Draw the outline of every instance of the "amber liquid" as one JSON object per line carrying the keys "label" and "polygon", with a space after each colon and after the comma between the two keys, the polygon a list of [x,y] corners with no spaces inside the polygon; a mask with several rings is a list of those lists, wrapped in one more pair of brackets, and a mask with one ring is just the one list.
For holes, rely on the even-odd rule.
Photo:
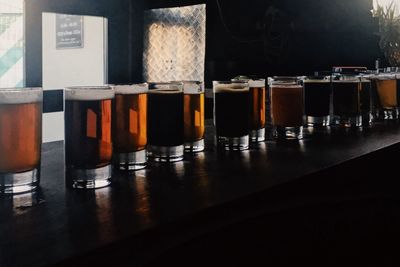
{"label": "amber liquid", "polygon": [[0,173],[15,173],[27,171],[40,167],[40,161],[42,137],[42,105],[41,101],[36,103],[16,104],[0,104]]}
{"label": "amber liquid", "polygon": [[303,126],[303,115],[304,111],[303,104],[303,90],[302,86],[277,86],[279,87],[271,86],[271,111],[272,121],[273,125],[277,126],[286,127],[298,127]]}
{"label": "amber liquid", "polygon": [[397,107],[398,103],[397,102],[397,87],[396,80],[392,79],[394,80],[376,80],[376,84],[377,92],[379,97],[380,103],[383,108],[385,108],[389,109]]}
{"label": "amber liquid", "polygon": [[129,153],[139,151],[145,149],[147,142],[147,94],[132,94],[130,95],[116,94],[114,99],[113,122],[113,147],[115,153]]}
{"label": "amber liquid", "polygon": [[66,163],[68,167],[73,167],[77,169],[93,169],[106,166],[110,163],[112,156],[112,136],[111,132],[112,108],[112,99],[105,99],[107,100],[84,101],[67,100],[65,106],[65,137]]}
{"label": "amber liquid", "polygon": [[266,95],[265,87],[250,87],[249,91],[250,97],[249,106],[250,104],[250,116],[249,121],[250,125],[249,126],[250,130],[257,130],[261,129],[265,127],[266,120],[265,99],[265,93]]}
{"label": "amber liquid", "polygon": [[204,93],[199,94],[185,94],[184,97],[184,142],[193,142],[201,140],[204,138],[205,129],[204,112]]}

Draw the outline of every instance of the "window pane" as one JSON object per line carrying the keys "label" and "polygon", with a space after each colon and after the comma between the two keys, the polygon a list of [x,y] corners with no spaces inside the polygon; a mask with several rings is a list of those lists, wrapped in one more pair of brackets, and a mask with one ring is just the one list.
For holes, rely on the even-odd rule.
{"label": "window pane", "polygon": [[167,8],[150,10],[145,13],[145,25],[143,67],[144,75],[144,79],[148,81],[194,80],[204,81],[205,43],[206,11],[206,5],[196,5],[174,8]]}
{"label": "window pane", "polygon": [[23,56],[24,48],[23,25],[23,0],[0,0],[0,87],[21,87],[24,85],[23,74]]}

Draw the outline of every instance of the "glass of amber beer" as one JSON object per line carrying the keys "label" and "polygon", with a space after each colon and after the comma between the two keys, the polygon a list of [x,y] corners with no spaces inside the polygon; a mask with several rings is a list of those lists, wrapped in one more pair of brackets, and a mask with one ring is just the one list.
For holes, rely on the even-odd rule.
{"label": "glass of amber beer", "polygon": [[114,91],[111,87],[105,86],[103,87],[70,87],[65,89],[65,146],[66,168],[66,179],[67,185],[76,188],[99,188],[109,185],[111,181],[111,163],[113,150],[111,129],[112,125],[112,101],[114,98]]}
{"label": "glass of amber beer", "polygon": [[252,76],[248,76],[240,75],[231,80],[234,81],[241,81],[249,83],[249,97],[250,95],[249,104],[249,132],[250,142],[255,143],[265,141],[266,112],[266,96],[265,79],[259,79]]}
{"label": "glass of amber beer", "polygon": [[8,89],[0,89],[0,193],[21,193],[33,190],[39,185],[40,177],[41,144],[42,142],[42,103],[43,93],[41,88],[12,88]]}
{"label": "glass of amber beer", "polygon": [[396,74],[387,73],[383,73],[378,75],[370,76],[371,81],[374,83],[373,89],[374,87],[375,104],[378,116],[378,119],[385,120],[394,120],[399,118],[399,99],[398,99],[400,95],[398,91],[397,84]]}
{"label": "glass of amber beer", "polygon": [[148,127],[148,145],[147,152],[149,160],[157,162],[175,162],[183,160],[184,154],[184,103],[183,84],[173,82],[171,83],[149,83],[147,123]]}
{"label": "glass of amber beer", "polygon": [[217,146],[229,151],[236,151],[247,150],[249,146],[249,83],[242,81],[213,81],[214,97],[214,123],[216,130],[216,136]]}
{"label": "glass of amber beer", "polygon": [[275,136],[279,139],[295,140],[303,138],[304,112],[304,97],[303,86],[300,79],[297,77],[274,77],[269,79],[269,82],[271,94],[271,109],[272,123],[275,128]]}
{"label": "glass of amber beer", "polygon": [[204,83],[197,81],[182,81],[183,85],[184,97],[184,146],[185,152],[193,153],[200,152],[204,150],[204,136],[205,132],[204,105],[205,98]]}
{"label": "glass of amber beer", "polygon": [[114,86],[115,96],[113,108],[112,122],[113,126],[113,153],[114,163],[117,168],[121,170],[138,170],[146,167],[147,158],[146,154],[147,136],[147,100],[148,84],[144,83],[145,84],[123,85],[118,85]]}

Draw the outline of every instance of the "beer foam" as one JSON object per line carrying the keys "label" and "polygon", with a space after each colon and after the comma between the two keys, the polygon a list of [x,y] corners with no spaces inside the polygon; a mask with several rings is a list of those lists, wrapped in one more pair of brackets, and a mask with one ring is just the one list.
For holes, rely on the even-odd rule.
{"label": "beer foam", "polygon": [[254,88],[261,88],[265,87],[265,83],[266,84],[264,79],[259,79],[261,80],[248,80],[249,87]]}
{"label": "beer foam", "polygon": [[113,99],[115,94],[114,90],[112,90],[112,88],[108,86],[94,86],[92,87],[69,87],[65,88],[65,100],[86,101],[92,101],[109,99]]}
{"label": "beer foam", "polygon": [[333,83],[359,83],[362,81],[358,79],[356,80],[348,80],[344,79],[346,80],[332,80]]}
{"label": "beer foam", "polygon": [[150,94],[182,94],[183,92],[182,90],[178,89],[170,88],[172,89],[166,88],[161,88],[159,89],[152,89],[147,92]]}
{"label": "beer foam", "polygon": [[196,81],[181,81],[182,84],[183,82],[184,94],[199,94],[204,93],[204,84],[200,82]]}
{"label": "beer foam", "polygon": [[116,85],[112,86],[115,92],[115,94],[124,94],[122,95],[129,94],[140,94],[147,93],[148,91],[148,86],[147,82],[142,84],[123,85]]}
{"label": "beer foam", "polygon": [[271,88],[301,88],[304,86],[294,83],[289,83],[283,84],[285,83],[282,83],[278,84],[273,84],[272,83]]}
{"label": "beer foam", "polygon": [[306,79],[305,78],[304,83],[329,83],[332,81],[325,79]]}
{"label": "beer foam", "polygon": [[214,82],[214,92],[217,93],[227,92],[232,93],[237,93],[249,91],[249,87],[248,83],[239,83],[241,82],[235,83],[220,83]]}
{"label": "beer foam", "polygon": [[43,96],[43,92],[42,88],[0,88],[0,104],[22,104],[33,103],[42,102]]}

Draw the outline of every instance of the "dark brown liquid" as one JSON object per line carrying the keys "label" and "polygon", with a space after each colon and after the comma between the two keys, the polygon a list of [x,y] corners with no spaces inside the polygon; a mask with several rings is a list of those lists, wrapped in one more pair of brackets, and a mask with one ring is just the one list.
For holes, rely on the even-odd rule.
{"label": "dark brown liquid", "polygon": [[105,166],[110,163],[112,155],[112,138],[111,131],[112,109],[112,99],[105,100],[83,101],[67,100],[65,106],[65,138],[66,160],[67,167],[73,167],[77,169],[92,169]]}
{"label": "dark brown liquid", "polygon": [[258,130],[265,127],[266,120],[265,99],[265,87],[250,87],[249,91],[250,97],[250,119],[249,117],[250,123],[250,130]]}
{"label": "dark brown liquid", "polygon": [[184,136],[185,142],[194,142],[200,140],[204,138],[205,129],[204,112],[204,93],[200,94],[184,94]]}
{"label": "dark brown liquid", "polygon": [[279,87],[271,86],[271,111],[272,121],[273,125],[284,127],[299,127],[303,125],[303,90],[302,86],[277,86]]}
{"label": "dark brown liquid", "polygon": [[329,82],[304,82],[304,97],[305,115],[310,116],[316,117],[320,117],[329,116],[330,112],[330,107],[331,85]]}
{"label": "dark brown liquid", "polygon": [[342,116],[353,117],[361,115],[360,112],[360,83],[354,82],[334,82],[332,86],[333,94],[333,111],[334,115],[338,116]]}
{"label": "dark brown liquid", "polygon": [[133,94],[129,95],[121,94],[116,94],[114,99],[113,122],[113,145],[115,153],[128,153],[138,151],[145,149],[147,142],[147,94]]}
{"label": "dark brown liquid", "polygon": [[248,135],[249,129],[249,91],[233,92],[229,92],[224,91],[220,92],[215,92],[214,106],[216,131],[218,136],[229,137],[240,137]]}
{"label": "dark brown liquid", "polygon": [[40,167],[40,161],[42,137],[42,105],[41,101],[36,103],[18,104],[0,104],[0,173],[14,173],[28,171]]}
{"label": "dark brown liquid", "polygon": [[174,146],[183,145],[184,141],[184,105],[183,107],[184,97],[182,92],[175,93],[160,93],[162,92],[152,93],[150,89],[148,96],[148,144],[155,146]]}

